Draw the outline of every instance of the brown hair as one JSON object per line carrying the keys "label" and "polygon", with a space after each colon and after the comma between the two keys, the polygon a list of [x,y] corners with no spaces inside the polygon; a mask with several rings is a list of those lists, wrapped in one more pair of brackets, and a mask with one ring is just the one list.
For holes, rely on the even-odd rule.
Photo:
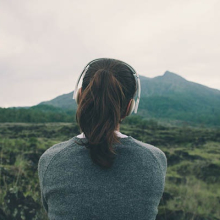
{"label": "brown hair", "polygon": [[87,144],[83,143],[90,151],[90,155],[93,162],[104,168],[110,168],[113,164],[114,159],[116,154],[113,149],[113,144],[119,142],[119,139],[114,132],[121,120],[121,119],[125,117],[127,107],[129,102],[133,97],[136,91],[136,82],[132,71],[122,62],[112,59],[101,59],[91,64],[88,69],[83,79],[82,88],[78,106],[76,114],[76,118],[81,130],[85,135],[88,141]]}

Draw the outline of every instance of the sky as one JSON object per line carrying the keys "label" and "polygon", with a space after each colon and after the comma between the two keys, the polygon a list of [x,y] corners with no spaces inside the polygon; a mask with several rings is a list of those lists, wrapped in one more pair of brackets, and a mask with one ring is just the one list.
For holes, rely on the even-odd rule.
{"label": "sky", "polygon": [[105,57],[119,59],[128,63],[141,75],[152,78],[163,74],[167,70],[175,73],[190,81],[196,82],[212,88],[220,90],[220,9],[220,0],[135,0],[107,0],[43,0],[33,1],[21,0],[17,1],[11,0],[0,0],[0,107],[25,106],[32,106],[44,101],[50,100],[60,95],[68,93],[74,90],[76,81],[84,66],[90,61],[96,58]]}

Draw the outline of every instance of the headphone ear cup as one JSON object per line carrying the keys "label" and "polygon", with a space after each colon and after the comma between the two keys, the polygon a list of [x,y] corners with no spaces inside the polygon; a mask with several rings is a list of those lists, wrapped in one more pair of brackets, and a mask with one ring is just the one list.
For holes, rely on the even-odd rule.
{"label": "headphone ear cup", "polygon": [[135,101],[136,100],[132,99],[130,107],[128,111],[127,116],[128,116],[134,111],[135,105]]}
{"label": "headphone ear cup", "polygon": [[79,104],[79,90],[77,90],[76,94],[76,98],[75,99],[77,104]]}

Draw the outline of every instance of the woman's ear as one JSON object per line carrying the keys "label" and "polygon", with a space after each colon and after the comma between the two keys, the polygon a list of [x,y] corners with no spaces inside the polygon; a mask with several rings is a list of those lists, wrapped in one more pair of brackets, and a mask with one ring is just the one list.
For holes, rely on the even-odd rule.
{"label": "woman's ear", "polygon": [[131,109],[132,101],[134,99],[131,99],[128,104],[125,115],[122,119],[123,119],[127,116],[129,115]]}
{"label": "woman's ear", "polygon": [[128,116],[133,112],[135,105],[135,100],[133,99],[131,99],[127,107],[126,116]]}

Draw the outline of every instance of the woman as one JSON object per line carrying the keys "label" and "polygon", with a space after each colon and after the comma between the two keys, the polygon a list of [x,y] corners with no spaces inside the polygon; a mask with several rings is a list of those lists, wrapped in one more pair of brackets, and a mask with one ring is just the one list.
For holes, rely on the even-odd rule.
{"label": "woman", "polygon": [[[138,76],[132,67],[121,61],[103,58],[92,61],[86,66],[77,84],[75,91],[75,97],[78,104],[76,118],[82,133],[65,142],[57,144],[46,150],[39,160],[38,169],[41,190],[42,202],[49,218],[55,220],[67,220],[71,219],[82,220],[151,220],[155,220],[158,210],[158,206],[164,190],[167,162],[165,154],[159,149],[153,146],[139,141],[130,136],[120,133],[120,124],[125,117],[132,113],[133,109],[137,113],[140,91],[140,86]],[[77,87],[82,77],[82,86],[78,91]]]}

